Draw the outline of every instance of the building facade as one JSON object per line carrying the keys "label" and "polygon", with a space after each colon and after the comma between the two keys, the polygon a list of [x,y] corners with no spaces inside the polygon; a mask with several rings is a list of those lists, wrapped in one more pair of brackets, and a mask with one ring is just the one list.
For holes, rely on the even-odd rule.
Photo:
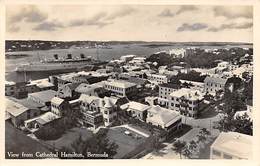
{"label": "building facade", "polygon": [[200,91],[196,90],[189,89],[185,88],[182,88],[178,90],[171,93],[169,99],[170,97],[169,104],[169,108],[173,110],[175,110],[186,116],[188,116],[196,118],[198,114],[199,108],[200,103],[203,101],[203,95]]}
{"label": "building facade", "polygon": [[179,85],[170,83],[162,83],[164,84],[159,84],[159,91],[158,104],[167,108],[169,107],[169,99],[170,99],[169,97],[171,93],[179,89],[180,87]]}
{"label": "building facade", "polygon": [[105,81],[105,89],[110,90],[112,95],[114,95],[120,97],[129,97],[133,95],[137,92],[137,85],[135,83],[131,83],[126,81],[118,80],[107,80],[109,81]]}

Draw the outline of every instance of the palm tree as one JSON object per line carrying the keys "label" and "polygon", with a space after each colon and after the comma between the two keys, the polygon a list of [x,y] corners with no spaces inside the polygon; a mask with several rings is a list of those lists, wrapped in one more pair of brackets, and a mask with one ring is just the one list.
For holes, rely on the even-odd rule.
{"label": "palm tree", "polygon": [[171,149],[177,153],[179,153],[180,157],[180,159],[182,159],[182,155],[186,145],[186,143],[187,142],[178,140],[173,143],[173,148]]}

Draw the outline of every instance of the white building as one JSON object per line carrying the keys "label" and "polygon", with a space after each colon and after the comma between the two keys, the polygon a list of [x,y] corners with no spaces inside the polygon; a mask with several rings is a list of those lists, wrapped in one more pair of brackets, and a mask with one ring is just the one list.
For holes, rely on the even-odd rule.
{"label": "white building", "polygon": [[132,59],[136,57],[136,55],[123,55],[125,56],[121,56],[120,59],[120,60],[124,62],[128,62],[132,60]]}
{"label": "white building", "polygon": [[229,62],[225,61],[220,62],[218,64],[218,68],[228,68],[229,66]]}
{"label": "white building", "polygon": [[126,112],[126,114],[130,116],[138,119],[142,121],[146,121],[147,111],[150,107],[150,106],[140,103],[132,101],[130,102],[125,104],[120,107],[122,110]]}
{"label": "white building", "polygon": [[165,108],[163,108],[157,105],[158,106],[152,106],[152,107],[148,109],[148,112],[146,122],[149,124],[160,127],[168,132],[173,132],[177,131],[181,128],[182,122],[181,124],[182,119],[180,115],[177,111],[170,110]]}
{"label": "white building", "polygon": [[134,94],[137,90],[137,86],[136,84],[125,81],[119,80],[109,79],[111,80],[104,81],[105,85],[105,89],[107,89],[111,91],[112,93],[113,94],[120,97],[128,97],[132,95],[134,95]]}
{"label": "white building", "polygon": [[130,62],[129,60],[129,64],[140,65],[144,64],[145,63],[145,59],[147,58],[143,57],[134,57]]}
{"label": "white building", "polygon": [[217,139],[214,142],[211,146],[210,151],[210,159],[252,159],[252,150],[253,137],[249,135],[242,134],[237,132],[221,132]]}
{"label": "white building", "polygon": [[51,112],[59,116],[63,116],[62,115],[64,112],[67,106],[68,109],[68,104],[65,100],[58,97],[55,97],[51,99]]}
{"label": "white building", "polygon": [[148,79],[152,84],[157,85],[164,83],[168,83],[169,81],[169,76],[164,75],[160,74],[147,74],[148,78]]}
{"label": "white building", "polygon": [[178,85],[169,83],[163,83],[165,84],[160,84],[159,87],[159,91],[158,104],[159,104],[166,107],[167,109],[169,105],[170,94],[180,88]]}
{"label": "white building", "polygon": [[174,58],[181,58],[185,57],[186,53],[186,49],[182,48],[175,48],[170,50],[169,49],[169,54]]}
{"label": "white building", "polygon": [[185,88],[182,88],[178,90],[171,93],[170,96],[169,104],[168,104],[170,109],[175,110],[181,113],[182,114],[193,117],[197,117],[199,106],[199,105],[203,99],[204,98],[202,93],[200,91],[196,90],[189,89]]}

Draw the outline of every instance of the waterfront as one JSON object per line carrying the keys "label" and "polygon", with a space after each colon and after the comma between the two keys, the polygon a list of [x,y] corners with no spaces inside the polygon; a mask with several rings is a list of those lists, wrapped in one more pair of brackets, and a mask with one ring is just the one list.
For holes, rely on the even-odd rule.
{"label": "waterfront", "polygon": [[[180,48],[197,47],[195,46],[186,46],[178,44],[174,45],[165,45],[150,47],[149,44],[132,44],[128,45],[122,44],[120,45],[112,45],[110,49],[83,48],[77,49],[78,48],[62,49],[42,50],[36,51],[32,51],[10,52],[6,52],[6,54],[27,54],[28,56],[21,57],[15,58],[5,59],[5,77],[7,81],[21,82],[25,80],[25,76],[24,73],[15,73],[15,69],[18,65],[30,62],[33,63],[41,60],[45,58],[51,58],[55,53],[61,56],[65,56],[66,54],[70,53],[76,56],[82,53],[86,55],[86,56],[90,56],[94,58],[98,58],[102,61],[108,61],[119,58],[124,55],[132,54],[145,57],[149,56],[154,53],[160,51],[169,50],[175,48]],[[58,74],[51,72],[31,72],[26,74],[26,80],[33,80],[38,79],[45,78],[53,74]],[[236,47],[234,46],[216,46],[204,45],[199,48],[207,48],[211,49],[218,48],[223,48]],[[243,47],[243,45],[238,45],[239,47]],[[248,45],[244,46],[248,48]]]}

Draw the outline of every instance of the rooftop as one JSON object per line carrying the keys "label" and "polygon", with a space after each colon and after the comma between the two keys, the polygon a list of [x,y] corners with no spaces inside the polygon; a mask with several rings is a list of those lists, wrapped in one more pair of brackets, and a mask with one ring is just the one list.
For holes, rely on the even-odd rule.
{"label": "rooftop", "polygon": [[28,95],[28,96],[32,96],[32,97],[40,99],[42,101],[47,102],[51,101],[51,99],[55,97],[57,92],[53,90],[45,90],[47,91],[42,91],[29,94]]}
{"label": "rooftop", "polygon": [[205,78],[204,83],[207,82],[211,82],[215,83],[224,84],[226,83],[227,79],[225,79],[217,77],[209,77],[209,76]]}
{"label": "rooftop", "polygon": [[176,111],[163,108],[157,105],[155,106],[153,106],[149,109],[147,110],[153,115],[147,117],[148,121],[151,121],[159,124],[166,127],[170,126],[172,124],[181,118],[180,114]]}
{"label": "rooftop", "polygon": [[178,90],[171,93],[170,96],[180,98],[180,97],[184,97],[190,100],[202,100],[203,98],[203,94],[198,90],[190,89],[186,88],[182,88]]}
{"label": "rooftop", "polygon": [[242,134],[237,132],[221,132],[217,139],[214,142],[211,147],[217,150],[231,154],[240,158],[247,159],[251,159],[252,157],[252,145],[253,137],[249,135]]}
{"label": "rooftop", "polygon": [[16,117],[25,112],[30,109],[22,105],[7,98],[6,99],[6,112],[7,112],[13,116]]}
{"label": "rooftop", "polygon": [[111,80],[113,79],[106,81],[105,84],[108,85],[109,85],[121,88],[127,88],[131,87],[136,86],[136,85],[137,84],[126,81],[120,80]]}
{"label": "rooftop", "polygon": [[7,97],[12,100],[13,100],[13,101],[18,103],[28,108],[33,109],[37,109],[43,107],[44,107],[44,105],[36,102],[28,98],[21,99],[17,99],[12,97]]}
{"label": "rooftop", "polygon": [[51,112],[46,112],[46,113],[40,116],[39,117],[36,121],[41,124],[43,125],[48,123],[54,120],[55,119],[61,118],[59,116]]}
{"label": "rooftop", "polygon": [[150,108],[150,106],[137,102],[132,101],[130,102],[125,104],[120,107],[123,109],[132,109],[137,110],[142,112],[145,111]]}
{"label": "rooftop", "polygon": [[64,99],[62,99],[58,97],[55,97],[51,99],[51,102],[57,105],[60,105],[63,101],[64,103]]}
{"label": "rooftop", "polygon": [[50,82],[49,83],[48,78],[44,79],[35,80],[31,81],[30,84],[27,85],[35,85],[39,87],[40,88],[51,87],[55,86]]}
{"label": "rooftop", "polygon": [[165,83],[158,85],[161,87],[165,87],[169,88],[178,89],[180,88],[180,85],[171,83]]}

